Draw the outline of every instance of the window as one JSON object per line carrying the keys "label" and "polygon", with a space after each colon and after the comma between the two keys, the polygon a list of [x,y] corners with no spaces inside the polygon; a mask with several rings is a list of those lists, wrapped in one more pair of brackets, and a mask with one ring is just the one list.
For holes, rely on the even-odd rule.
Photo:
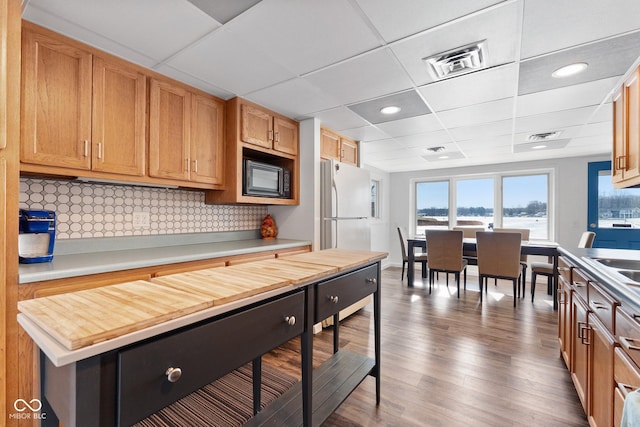
{"label": "window", "polygon": [[[465,226],[483,226],[487,229],[500,226],[506,228],[529,228],[531,239],[549,240],[553,230],[549,218],[549,209],[551,172],[524,175],[500,174],[472,177],[455,177],[444,180],[416,182],[415,193],[415,235],[423,234],[426,229],[435,228],[451,228],[456,225]],[[455,211],[448,208],[455,205]]]}
{"label": "window", "polygon": [[456,226],[484,226],[486,230],[492,227],[494,222],[494,178],[484,178],[482,179],[466,179],[457,181],[456,196]]}
{"label": "window", "polygon": [[441,228],[449,228],[449,181],[440,181],[438,182],[419,182],[416,186],[416,235],[423,234],[426,229]]}
{"label": "window", "polygon": [[370,214],[371,218],[380,218],[380,181],[376,180],[371,180],[371,212]]}
{"label": "window", "polygon": [[504,177],[502,180],[502,227],[507,228],[528,228],[530,231],[530,239],[548,239],[548,232],[549,228],[547,208],[548,192],[548,174],[541,174],[539,175],[516,176]]}
{"label": "window", "polygon": [[598,228],[611,228],[615,227],[626,228],[640,228],[640,189],[634,188],[615,189],[612,183],[610,170],[606,171],[599,171],[598,180]]}

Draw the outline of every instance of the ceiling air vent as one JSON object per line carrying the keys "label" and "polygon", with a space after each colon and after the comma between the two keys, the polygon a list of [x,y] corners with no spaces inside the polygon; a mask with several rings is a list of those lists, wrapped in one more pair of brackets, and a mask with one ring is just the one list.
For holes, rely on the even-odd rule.
{"label": "ceiling air vent", "polygon": [[484,68],[486,63],[486,40],[474,43],[428,57],[423,59],[429,66],[430,71],[435,79],[442,79],[453,75],[465,73]]}
{"label": "ceiling air vent", "polygon": [[561,135],[562,131],[554,131],[552,132],[547,132],[529,135],[526,140],[530,142],[535,142],[546,141],[556,139]]}

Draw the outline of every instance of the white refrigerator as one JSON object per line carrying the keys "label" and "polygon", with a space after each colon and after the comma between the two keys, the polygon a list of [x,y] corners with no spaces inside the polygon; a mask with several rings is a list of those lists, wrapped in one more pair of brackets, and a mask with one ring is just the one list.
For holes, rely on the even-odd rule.
{"label": "white refrigerator", "polygon": [[321,164],[321,249],[336,248],[358,250],[370,250],[370,231],[368,221],[371,205],[371,191],[370,174],[368,170],[332,160],[323,160]]}

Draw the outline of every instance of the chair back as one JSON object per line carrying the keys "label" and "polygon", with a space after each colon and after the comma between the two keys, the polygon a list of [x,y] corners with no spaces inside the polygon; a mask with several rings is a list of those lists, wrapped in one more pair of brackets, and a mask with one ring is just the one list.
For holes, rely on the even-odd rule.
{"label": "chair back", "polygon": [[[530,237],[530,229],[518,228],[494,228],[494,232],[503,233],[520,233],[522,242],[523,241],[528,241]],[[521,255],[520,257],[520,261],[522,261],[526,262],[527,260],[527,255]]]}
{"label": "chair back", "polygon": [[457,231],[462,231],[463,233],[463,237],[466,238],[475,238],[476,236],[476,232],[479,231],[485,231],[485,227],[471,226],[456,226],[452,228],[452,230]]}
{"label": "chair back", "polygon": [[397,227],[398,232],[400,241],[401,250],[403,262],[408,260],[407,251],[407,242],[406,238],[405,238],[402,230],[401,227]]}
{"label": "chair back", "polygon": [[478,260],[478,271],[479,275],[483,275],[513,278],[517,278],[520,273],[520,260],[521,244],[522,238],[520,232],[476,232]]}
{"label": "chair back", "polygon": [[591,248],[593,244],[595,237],[595,232],[588,231],[584,231],[586,232],[583,232],[579,241],[578,246],[580,248]]}
{"label": "chair back", "polygon": [[459,271],[463,270],[463,259],[462,255],[463,243],[463,232],[451,230],[427,230],[425,233],[428,257],[427,263],[428,268],[436,270]]}

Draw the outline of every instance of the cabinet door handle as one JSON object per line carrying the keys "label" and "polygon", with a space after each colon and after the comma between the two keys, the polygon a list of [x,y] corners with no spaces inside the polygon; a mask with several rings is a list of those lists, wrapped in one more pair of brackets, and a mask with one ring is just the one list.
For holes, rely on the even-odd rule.
{"label": "cabinet door handle", "polygon": [[177,382],[180,378],[182,373],[181,368],[175,368],[171,367],[166,370],[165,374],[167,377],[168,381],[173,383]]}
{"label": "cabinet door handle", "polygon": [[339,298],[336,294],[335,296],[328,296],[328,298],[332,303],[337,304],[339,300]]}
{"label": "cabinet door handle", "polygon": [[630,342],[636,342],[636,340],[630,337],[618,336],[618,340],[619,340],[622,346],[628,350],[631,350],[640,351],[640,346],[630,344],[632,343]]}
{"label": "cabinet door handle", "polygon": [[99,141],[99,143],[97,143],[97,148],[98,152],[97,153],[97,157],[98,159],[102,159],[102,145]]}
{"label": "cabinet door handle", "polygon": [[617,157],[617,169],[626,169],[626,156],[622,155]]}
{"label": "cabinet door handle", "polygon": [[280,132],[275,132],[275,142],[280,142],[279,133]]}
{"label": "cabinet door handle", "polygon": [[198,163],[197,159],[194,159],[193,162],[193,172],[196,173],[198,172]]}
{"label": "cabinet door handle", "polygon": [[268,133],[268,139],[269,141],[273,141],[274,137],[274,135],[273,137],[274,133],[273,130],[269,130]]}
{"label": "cabinet door handle", "polygon": [[582,344],[587,345],[587,346],[590,345],[590,332],[592,329],[589,325],[585,324],[584,323],[583,331],[581,339]]}
{"label": "cabinet door handle", "polygon": [[190,173],[190,160],[191,159],[187,158],[185,160],[185,166],[187,174],[189,171]]}
{"label": "cabinet door handle", "polygon": [[578,334],[578,338],[583,339],[583,331],[585,323],[580,321],[577,322]]}
{"label": "cabinet door handle", "polygon": [[84,142],[84,150],[83,155],[84,157],[88,157],[88,152],[89,144],[88,140],[85,139]]}
{"label": "cabinet door handle", "polygon": [[287,316],[285,317],[285,321],[288,325],[293,326],[295,325],[296,321],[296,320],[295,316],[291,315],[293,316]]}

